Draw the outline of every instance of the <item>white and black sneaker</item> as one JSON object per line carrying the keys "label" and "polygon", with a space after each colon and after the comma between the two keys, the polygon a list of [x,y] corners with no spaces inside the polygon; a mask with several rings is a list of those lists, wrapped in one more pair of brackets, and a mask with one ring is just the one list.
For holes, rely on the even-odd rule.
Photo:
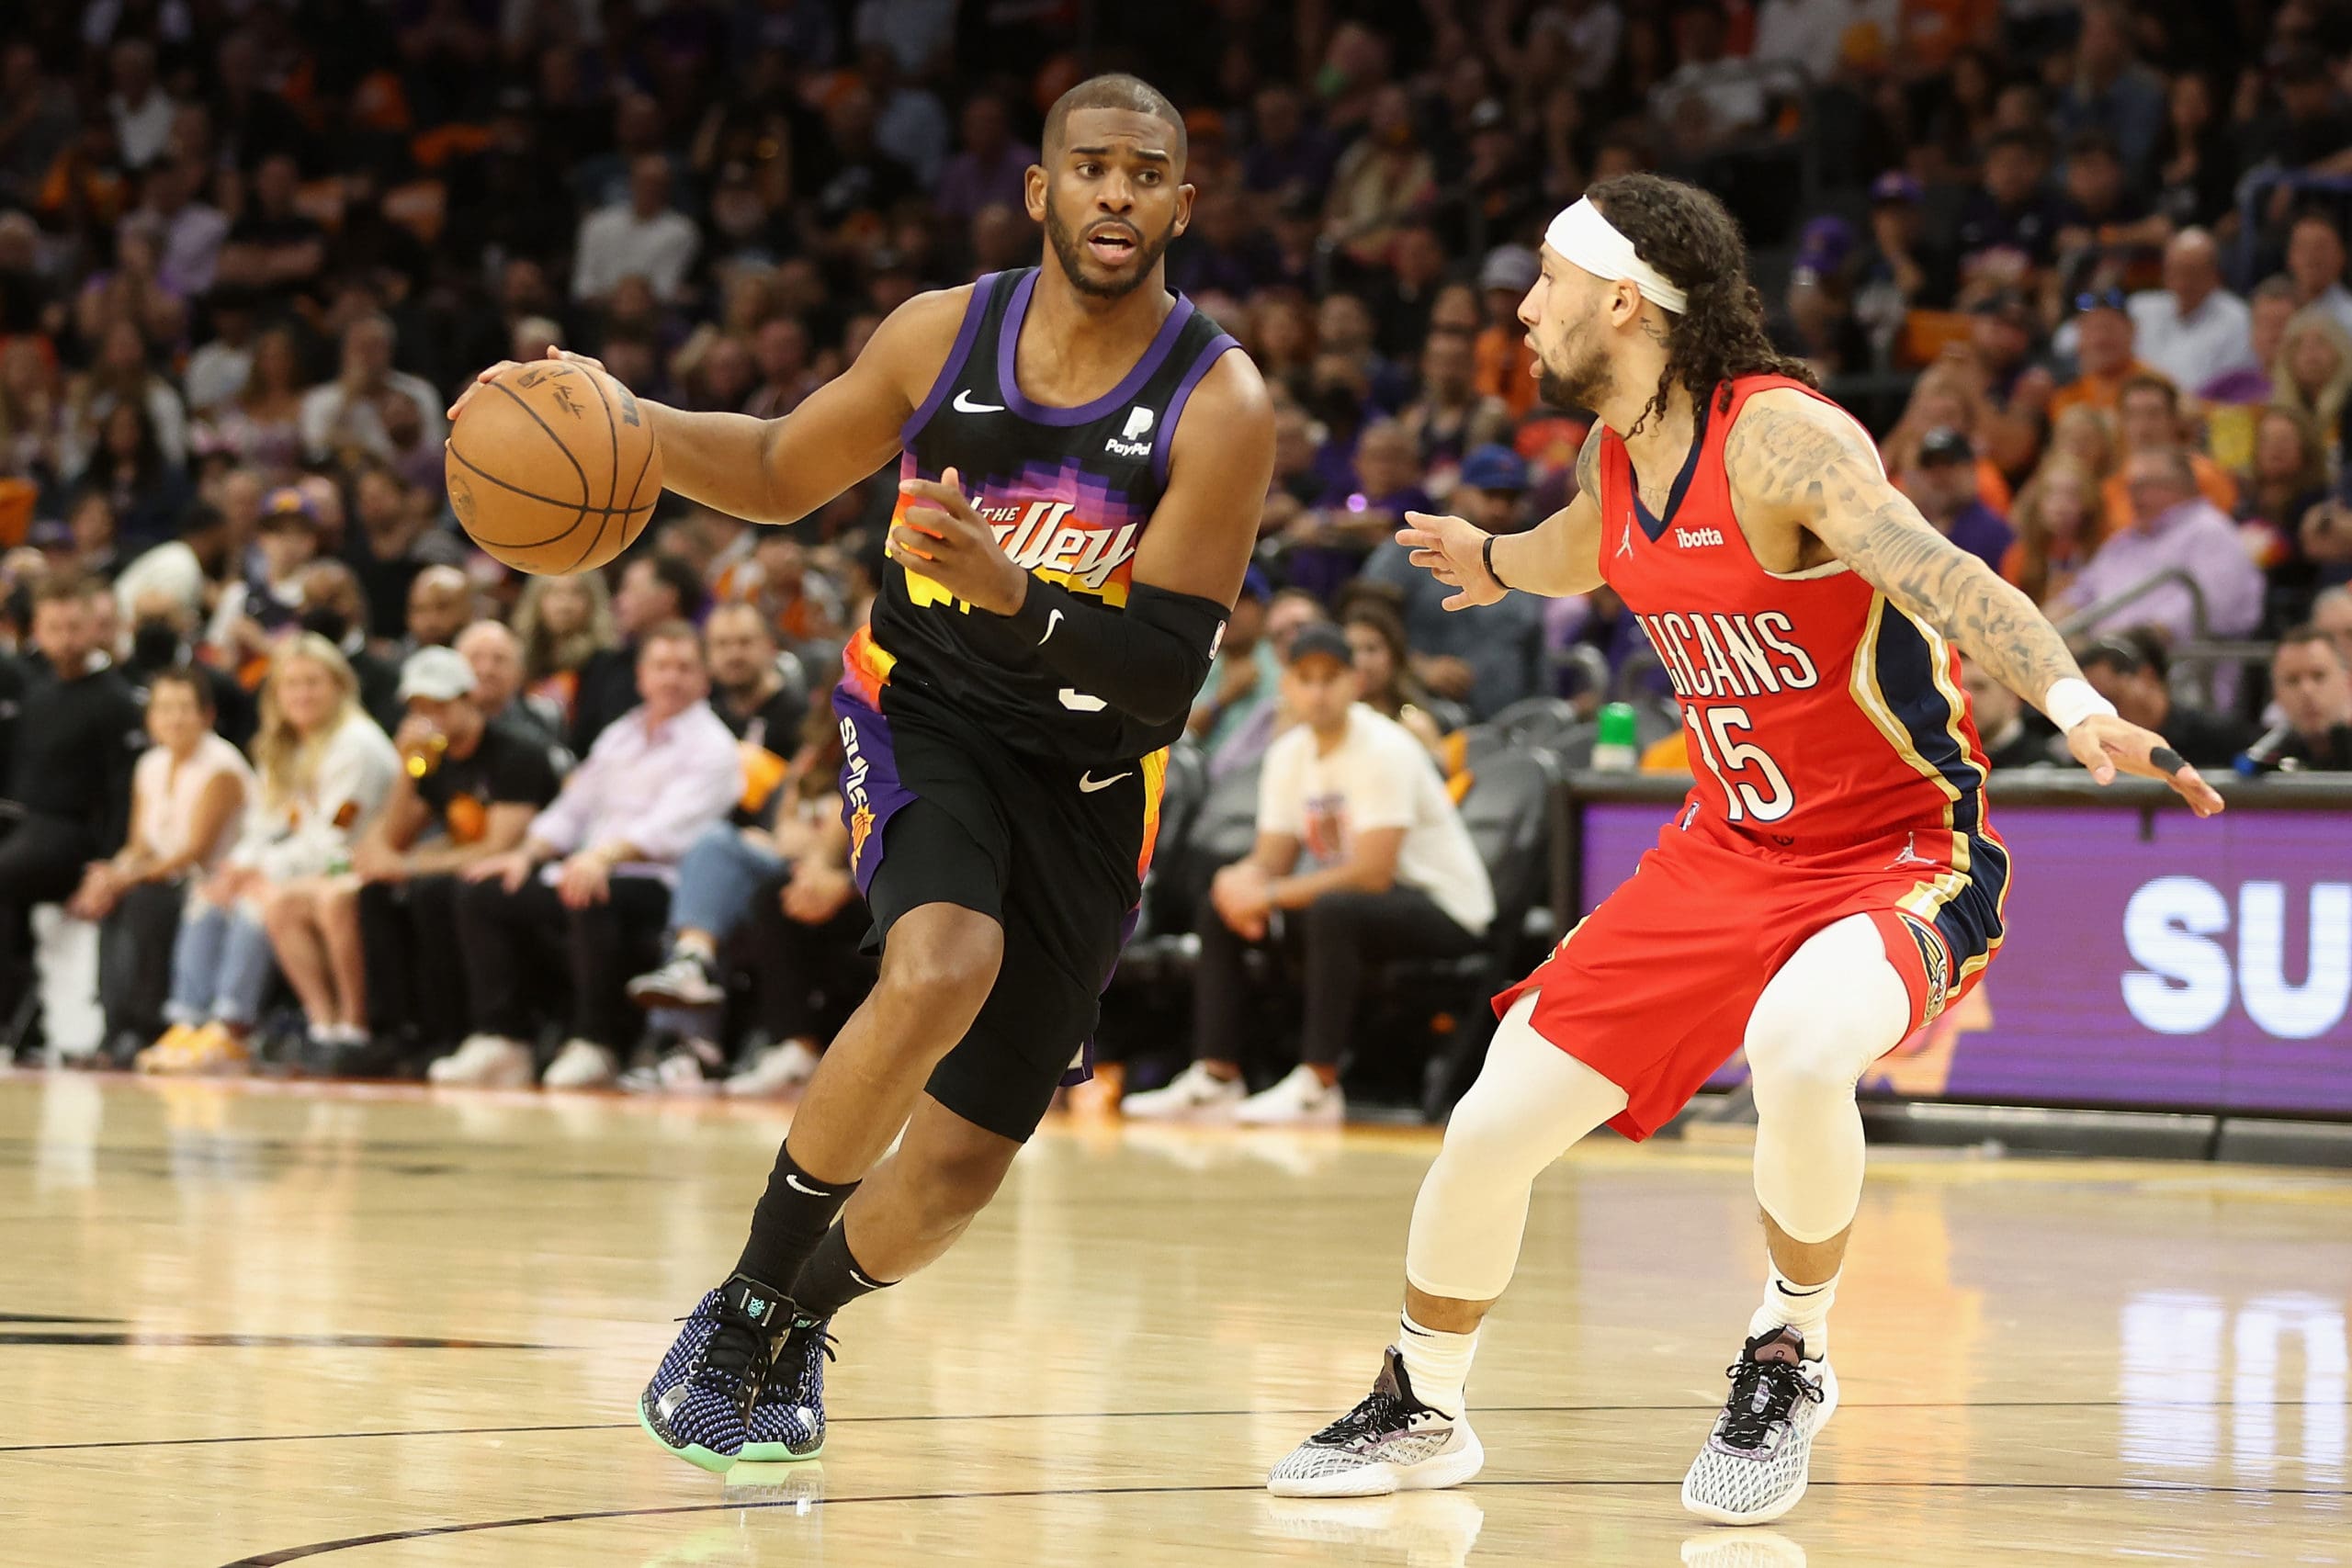
{"label": "white and black sneaker", "polygon": [[1267,1485],[1272,1494],[1288,1497],[1351,1497],[1450,1487],[1470,1480],[1483,1465],[1483,1450],[1464,1416],[1449,1416],[1421,1403],[1414,1394],[1399,1352],[1392,1346],[1384,1354],[1383,1369],[1370,1393],[1352,1410],[1310,1438],[1272,1469]]}
{"label": "white and black sneaker", "polygon": [[1733,1382],[1730,1396],[1682,1483],[1683,1507],[1700,1517],[1728,1525],[1761,1524],[1781,1517],[1797,1504],[1807,1488],[1812,1441],[1838,1406],[1838,1383],[1826,1359],[1806,1359],[1802,1336],[1793,1329],[1779,1328],[1747,1339],[1740,1356],[1726,1371]]}
{"label": "white and black sneaker", "polygon": [[620,1089],[634,1093],[694,1095],[718,1092],[726,1073],[727,1058],[722,1047],[706,1039],[689,1036],[679,1039],[655,1061],[630,1069],[618,1079]]}
{"label": "white and black sneaker", "polygon": [[695,952],[675,952],[658,968],[630,979],[626,989],[630,999],[640,1006],[693,1009],[721,1005],[728,994],[713,975],[710,965]]}

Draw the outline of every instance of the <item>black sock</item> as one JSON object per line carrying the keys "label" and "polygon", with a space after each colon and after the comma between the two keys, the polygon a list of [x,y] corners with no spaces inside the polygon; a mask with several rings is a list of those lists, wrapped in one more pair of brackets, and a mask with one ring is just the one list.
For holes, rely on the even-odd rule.
{"label": "black sock", "polygon": [[826,1183],[809,1175],[791,1156],[787,1141],[780,1149],[766,1188],[755,1208],[747,1242],[735,1271],[772,1285],[795,1280],[859,1182]]}
{"label": "black sock", "polygon": [[790,1293],[794,1304],[804,1316],[820,1320],[828,1318],[849,1303],[895,1282],[874,1280],[859,1267],[847,1244],[844,1225],[835,1224],[825,1234],[797,1277]]}

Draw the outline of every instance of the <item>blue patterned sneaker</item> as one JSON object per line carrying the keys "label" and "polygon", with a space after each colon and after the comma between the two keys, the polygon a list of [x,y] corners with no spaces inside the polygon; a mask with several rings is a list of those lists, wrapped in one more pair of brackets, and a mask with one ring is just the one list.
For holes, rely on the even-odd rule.
{"label": "blue patterned sneaker", "polygon": [[668,1451],[706,1470],[722,1473],[742,1458],[753,1406],[772,1362],[771,1338],[778,1324],[790,1322],[789,1301],[760,1282],[738,1273],[699,1303],[639,1401],[639,1425]]}
{"label": "blue patterned sneaker", "polygon": [[832,1341],[824,1323],[795,1318],[792,1329],[775,1350],[770,1370],[752,1407],[748,1436],[739,1457],[745,1462],[787,1462],[815,1459],[822,1450],[827,1432],[823,1399],[824,1362],[833,1357]]}

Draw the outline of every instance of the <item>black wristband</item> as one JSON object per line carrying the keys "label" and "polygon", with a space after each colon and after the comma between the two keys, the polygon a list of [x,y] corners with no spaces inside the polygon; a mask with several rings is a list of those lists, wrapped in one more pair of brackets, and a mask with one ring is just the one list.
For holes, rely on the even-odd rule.
{"label": "black wristband", "polygon": [[1496,585],[1506,592],[1512,592],[1511,587],[1501,579],[1494,565],[1493,557],[1494,547],[1499,536],[1487,535],[1482,547],[1482,564]]}

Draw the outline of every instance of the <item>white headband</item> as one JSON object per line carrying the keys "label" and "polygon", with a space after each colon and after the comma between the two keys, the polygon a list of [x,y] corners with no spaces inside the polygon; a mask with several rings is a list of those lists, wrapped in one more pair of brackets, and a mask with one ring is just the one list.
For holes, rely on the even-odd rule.
{"label": "white headband", "polygon": [[1555,216],[1546,231],[1545,243],[1563,257],[1582,269],[1606,279],[1634,282],[1641,295],[1667,310],[1681,313],[1687,310],[1688,293],[1668,281],[1660,272],[1640,258],[1632,242],[1619,231],[1587,199],[1582,198]]}

